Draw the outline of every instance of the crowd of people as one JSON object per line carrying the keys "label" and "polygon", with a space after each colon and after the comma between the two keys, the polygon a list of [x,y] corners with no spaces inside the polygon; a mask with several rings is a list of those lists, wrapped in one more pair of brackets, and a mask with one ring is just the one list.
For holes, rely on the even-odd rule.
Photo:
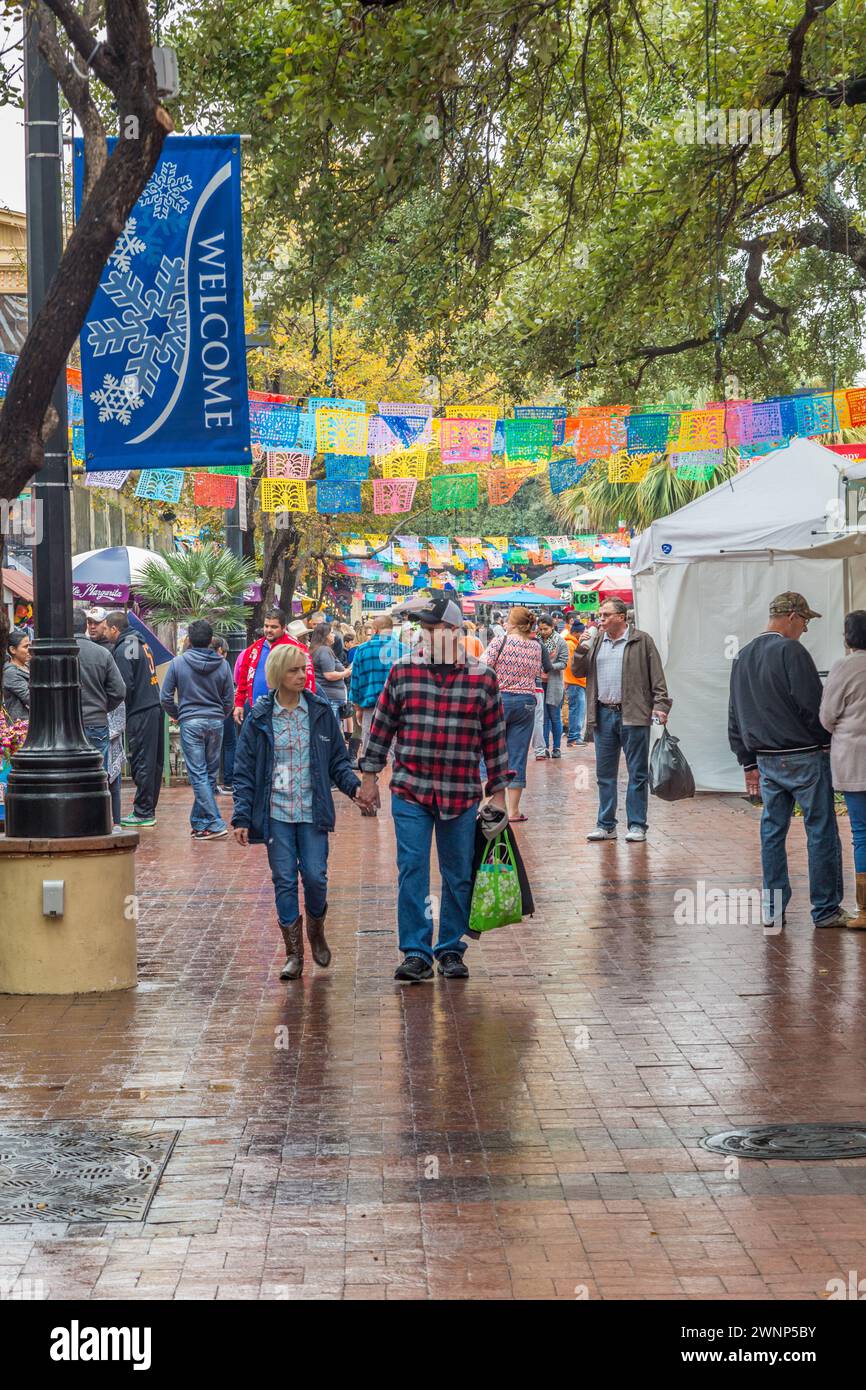
{"label": "crowd of people", "polygon": [[[168,665],[161,687],[147,639],[125,612],[75,609],[74,628],[79,654],[82,723],[89,742],[103,754],[116,827],[153,827],[163,776],[165,714],[175,723],[192,795],[189,832],[193,841],[225,840],[232,829],[238,845],[266,845],[286,957],[281,978],[297,979],[304,969],[305,939],[318,966],[331,961],[326,935],[328,838],[336,823],[333,791],[340,790],[369,818],[380,808],[379,779],[390,764],[390,806],[396,842],[398,940],[403,959],[395,978],[413,983],[439,974],[463,979],[479,814],[500,827],[528,820],[521,803],[530,758],[561,760],[564,748],[593,743],[599,804],[589,842],[616,840],[620,757],[626,765],[625,841],[641,844],[647,835],[651,725],[666,723],[671,706],[658,649],[620,599],[607,599],[586,625],[569,612],[535,614],[519,605],[479,627],[465,619],[455,595],[430,590],[354,629],[319,612],[292,621],[277,608],[267,614],[261,632],[231,666],[226,642],[204,618],[189,623],[183,650]],[[744,768],[747,792],[763,801],[761,836],[765,921],[783,926],[791,894],[785,843],[796,805],[802,809],[807,841],[812,915],[815,927],[866,927],[866,612],[851,612],[845,620],[846,658],[834,665],[824,686],[801,637],[818,615],[801,594],[784,593],[772,601],[767,629],[742,649],[733,663],[728,728],[730,746]],[[28,719],[30,636],[13,632],[2,680],[2,705],[8,719]],[[844,794],[854,845],[857,915],[843,909],[842,859],[834,790]],[[443,884],[436,940],[430,900],[430,857],[434,840]],[[120,803],[125,741],[134,791],[133,805],[124,816]]]}

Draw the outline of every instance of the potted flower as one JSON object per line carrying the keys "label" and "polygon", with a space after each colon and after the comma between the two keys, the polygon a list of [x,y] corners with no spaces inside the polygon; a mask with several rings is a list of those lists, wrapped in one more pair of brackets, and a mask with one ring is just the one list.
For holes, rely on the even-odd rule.
{"label": "potted flower", "polygon": [[23,747],[27,737],[28,726],[27,721],[9,721],[0,711],[0,822],[5,821],[5,797],[12,756]]}

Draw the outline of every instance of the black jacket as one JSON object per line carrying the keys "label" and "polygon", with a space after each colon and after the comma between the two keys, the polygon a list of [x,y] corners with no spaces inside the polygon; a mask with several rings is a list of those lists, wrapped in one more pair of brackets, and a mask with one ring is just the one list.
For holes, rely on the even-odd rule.
{"label": "black jacket", "polygon": [[126,713],[129,717],[160,705],[160,690],[151,649],[136,630],[128,625],[121,633],[113,648],[113,656],[126,687]]}
{"label": "black jacket", "polygon": [[107,715],[124,701],[126,694],[125,684],[113,656],[111,648],[97,643],[83,635],[76,635],[76,641],[79,651],[79,671],[82,720],[85,727],[103,727],[107,725]]}
{"label": "black jacket", "polygon": [[[250,714],[244,722],[236,750],[232,788],[234,800],[233,827],[248,827],[250,842],[256,843],[268,842],[270,829],[269,817],[274,759],[273,712],[275,692],[257,699]],[[329,832],[334,829],[336,821],[331,781],[352,800],[361,784],[350,768],[346,746],[329,702],[320,696],[304,691],[301,696],[307,703],[310,728],[310,751],[314,825]]]}
{"label": "black jacket", "polygon": [[734,661],[731,677],[728,728],[729,744],[741,765],[748,769],[755,767],[758,754],[818,750],[829,746],[831,735],[821,724],[818,716],[823,690],[816,666],[810,654],[800,642],[772,632],[762,634],[745,646]]}

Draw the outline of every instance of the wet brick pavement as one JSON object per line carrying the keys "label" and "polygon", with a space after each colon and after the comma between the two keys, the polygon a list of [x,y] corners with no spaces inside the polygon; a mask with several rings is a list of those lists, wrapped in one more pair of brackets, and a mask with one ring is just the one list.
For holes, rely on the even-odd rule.
{"label": "wet brick pavement", "polygon": [[[866,1270],[866,1161],[731,1164],[697,1146],[700,1136],[745,1123],[866,1120],[865,934],[813,930],[808,916],[802,824],[792,830],[795,897],[784,934],[766,936],[758,925],[678,925],[672,895],[682,888],[752,889],[759,883],[758,814],[738,797],[710,797],[671,806],[652,802],[648,844],[586,844],[596,803],[579,784],[592,752],[581,748],[556,763],[532,764],[520,837],[537,898],[536,918],[469,947],[470,981],[396,986],[394,850],[389,817],[365,821],[341,797],[331,848],[330,969],[308,966],[300,983],[279,983],[281,957],[264,850],[189,842],[186,787],[164,792],[157,830],[144,832],[139,858],[140,986],[132,993],[63,999],[0,997],[0,1131],[72,1124],[121,1134],[180,1133],[144,1222],[0,1225],[0,1282],[24,1281],[51,1297],[222,1299],[627,1298],[825,1298],[828,1279]],[[847,822],[842,824],[847,868],[852,883]]]}

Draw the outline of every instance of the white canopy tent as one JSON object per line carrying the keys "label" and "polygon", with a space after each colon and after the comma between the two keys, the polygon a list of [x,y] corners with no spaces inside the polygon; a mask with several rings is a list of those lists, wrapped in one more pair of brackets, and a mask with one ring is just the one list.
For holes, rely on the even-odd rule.
{"label": "white canopy tent", "polygon": [[699,790],[743,790],[743,777],[727,741],[727,711],[731,661],[738,650],[766,627],[769,601],[785,590],[798,590],[823,617],[813,622],[803,640],[823,673],[843,654],[842,623],[846,611],[866,606],[866,534],[845,527],[845,482],[866,477],[866,465],[852,462],[809,440],[795,439],[682,509],[654,523],[633,541],[631,568],[637,624],[656,639],[674,703],[670,729],[680,737]]}

